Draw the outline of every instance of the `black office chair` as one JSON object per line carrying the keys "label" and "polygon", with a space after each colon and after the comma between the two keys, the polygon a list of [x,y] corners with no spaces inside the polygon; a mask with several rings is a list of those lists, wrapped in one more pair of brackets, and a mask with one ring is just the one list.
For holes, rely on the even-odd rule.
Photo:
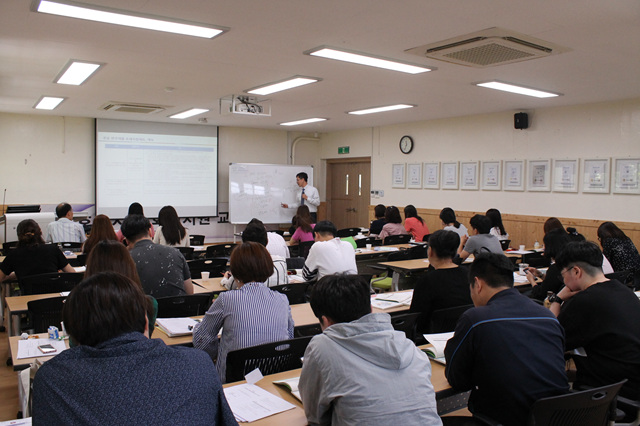
{"label": "black office chair", "polygon": [[375,237],[368,237],[364,238],[356,239],[356,247],[359,248],[365,248],[367,244],[371,244],[373,246],[378,246],[382,245],[382,240],[378,239]]}
{"label": "black office chair", "polygon": [[30,324],[28,328],[33,330],[33,333],[46,333],[49,326],[55,326],[61,329],[62,311],[66,297],[55,297],[53,298],[49,298],[30,301],[27,304],[30,320]]}
{"label": "black office chair", "polygon": [[83,243],[81,242],[60,242],[58,243],[57,243],[59,247],[63,252],[66,251],[78,252],[82,250]]}
{"label": "black office chair", "polygon": [[296,304],[307,303],[306,293],[309,285],[308,283],[294,283],[290,284],[287,284],[270,287],[270,289],[281,293],[287,296],[290,305]]}
{"label": "black office chair", "polygon": [[78,267],[85,266],[86,264],[87,254],[77,254],[76,258],[74,259],[68,259],[69,265],[73,267]]}
{"label": "black office chair", "polygon": [[227,267],[228,259],[224,257],[221,258],[199,259],[187,261],[191,275],[191,279],[197,279],[201,278],[201,272],[205,271],[209,272],[211,278],[219,277],[225,272]]}
{"label": "black office chair", "polygon": [[386,245],[405,244],[409,243],[409,242],[411,238],[411,234],[403,234],[399,235],[392,235],[385,238],[382,245]]}
{"label": "black office chair", "polygon": [[18,241],[14,241],[10,242],[4,242],[2,245],[2,251],[4,256],[5,256],[9,253],[8,252],[17,248]]}
{"label": "black office chair", "polygon": [[298,251],[298,257],[303,257],[305,260],[308,256],[309,252],[311,248],[314,243],[314,241],[309,241],[305,242],[301,242],[297,245]]}
{"label": "black office chair", "polygon": [[310,324],[301,326],[294,326],[294,338],[303,337],[314,336],[323,332],[319,323],[314,324]]}
{"label": "black office chair", "polygon": [[180,251],[187,261],[192,260],[193,260],[194,256],[194,248],[192,247],[174,247]]}
{"label": "black office chair", "polygon": [[203,246],[204,244],[205,237],[204,235],[200,235],[194,234],[195,235],[190,235],[190,246]]}
{"label": "black office chair", "polygon": [[158,304],[157,318],[178,318],[204,315],[211,305],[211,295],[207,293],[190,295],[165,297],[156,299]]}
{"label": "black office chair", "polygon": [[531,253],[523,254],[522,259],[522,263],[526,263],[531,267],[539,268],[546,267],[550,267],[550,259],[546,257],[540,252],[535,252]]}
{"label": "black office chair", "polygon": [[427,258],[428,256],[428,245],[426,244],[420,244],[422,245],[417,245],[412,247],[408,249],[409,253],[409,258],[412,259],[420,259]]}
{"label": "black office chair", "polygon": [[341,238],[358,235],[361,231],[361,228],[357,227],[358,228],[344,228],[337,231],[337,237]]}
{"label": "black office chair", "polygon": [[302,363],[301,359],[312,337],[309,336],[280,341],[232,351],[227,354],[226,377],[226,383],[243,380],[245,375],[258,367],[263,375],[267,375],[289,370],[297,369],[302,367]]}
{"label": "black office chair", "polygon": [[630,287],[633,287],[634,280],[634,276],[633,272],[629,271],[618,271],[606,274],[605,273],[605,277],[609,279],[614,279]]}
{"label": "black office chair", "polygon": [[418,336],[416,329],[416,322],[421,313],[391,313],[391,323],[394,329],[398,331],[403,331],[408,339],[415,343]]}
{"label": "black office chair", "polygon": [[508,250],[510,246],[511,240],[507,239],[503,240],[500,240],[501,247],[503,251]]}
{"label": "black office chair", "polygon": [[432,312],[429,325],[429,333],[441,333],[454,331],[457,322],[460,316],[467,310],[475,306],[471,304],[469,305],[465,305],[449,308],[437,310]]}
{"label": "black office chair", "polygon": [[80,273],[59,273],[52,273],[33,275],[19,279],[19,283],[22,295],[27,295],[53,293],[57,293],[70,291],[83,279],[84,275]]}
{"label": "black office chair", "polygon": [[289,257],[291,258],[286,258],[287,268],[288,269],[302,269],[304,266],[305,262],[305,258],[303,257]]}
{"label": "black office chair", "polygon": [[234,249],[237,244],[233,243],[226,243],[224,244],[218,244],[207,246],[206,250],[205,257],[209,259],[210,258],[225,257],[229,258],[233,249]]}
{"label": "black office chair", "polygon": [[278,229],[276,230],[271,230],[267,232],[272,232],[276,233],[281,236],[284,236],[284,232],[286,231]]}

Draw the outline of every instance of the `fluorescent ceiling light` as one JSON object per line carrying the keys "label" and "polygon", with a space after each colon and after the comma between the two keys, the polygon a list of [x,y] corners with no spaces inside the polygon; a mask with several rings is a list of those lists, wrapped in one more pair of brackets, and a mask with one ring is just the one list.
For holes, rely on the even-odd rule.
{"label": "fluorescent ceiling light", "polygon": [[184,119],[197,115],[210,111],[207,109],[202,109],[194,108],[180,113],[169,116],[169,118],[180,119]]}
{"label": "fluorescent ceiling light", "polygon": [[70,61],[65,67],[58,78],[54,80],[56,84],[80,85],[99,68],[103,64],[80,61]]}
{"label": "fluorescent ceiling light", "polygon": [[546,98],[560,96],[560,94],[548,92],[543,91],[510,84],[495,81],[480,83],[475,83],[477,86],[499,90],[523,95],[531,96],[539,98]]}
{"label": "fluorescent ceiling light", "polygon": [[415,107],[415,105],[402,104],[393,105],[378,107],[362,110],[348,112],[348,114],[361,115],[389,111],[410,108]]}
{"label": "fluorescent ceiling light", "polygon": [[66,98],[62,97],[55,97],[43,96],[39,100],[34,107],[35,109],[52,110],[56,108]]}
{"label": "fluorescent ceiling light", "polygon": [[272,83],[247,90],[246,93],[260,95],[266,95],[277,92],[313,83],[320,81],[322,79],[311,77],[295,76],[291,78],[284,81]]}
{"label": "fluorescent ceiling light", "polygon": [[310,123],[325,121],[328,119],[324,118],[310,118],[308,119],[304,119],[295,121],[280,123],[280,125],[287,126],[292,126]]}
{"label": "fluorescent ceiling light", "polygon": [[417,74],[430,71],[433,69],[383,58],[375,57],[368,55],[325,47],[321,47],[317,50],[312,50],[304,53],[306,53],[310,55],[343,61],[397,71],[413,74]]}
{"label": "fluorescent ceiling light", "polygon": [[206,38],[212,38],[220,34],[226,30],[222,28],[215,28],[209,25],[205,24],[149,15],[144,15],[122,10],[105,8],[62,0],[51,1],[47,0],[40,0],[36,9],[38,12],[87,20],[159,31]]}

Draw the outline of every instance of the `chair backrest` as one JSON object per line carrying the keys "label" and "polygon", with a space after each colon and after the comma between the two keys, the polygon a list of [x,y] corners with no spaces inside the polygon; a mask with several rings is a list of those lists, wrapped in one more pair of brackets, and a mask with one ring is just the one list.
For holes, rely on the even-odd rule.
{"label": "chair backrest", "polygon": [[432,312],[430,320],[429,331],[431,333],[440,333],[454,331],[457,322],[460,316],[467,310],[475,306],[471,304],[469,305],[465,305],[449,308],[437,310]]}
{"label": "chair backrest", "polygon": [[620,382],[609,385],[577,392],[573,392],[558,396],[543,398],[533,403],[530,412],[529,425],[562,426],[603,426],[615,419],[615,400],[619,390],[627,380],[626,379]]}
{"label": "chair backrest", "polygon": [[4,242],[2,245],[2,247],[3,255],[7,255],[9,251],[13,250],[13,249],[17,248],[18,241],[13,241],[11,242]]}
{"label": "chair backrest", "polygon": [[522,263],[527,263],[531,267],[546,267],[550,266],[550,259],[546,257],[540,252],[534,252],[532,253],[523,254],[522,259]]}
{"label": "chair backrest", "polygon": [[78,273],[59,273],[52,273],[33,275],[21,278],[19,281],[22,295],[44,294],[49,293],[56,293],[70,291],[83,279],[84,274]]}
{"label": "chair backrest", "polygon": [[281,293],[287,296],[290,305],[296,304],[307,303],[306,292],[309,285],[308,283],[294,283],[292,284],[287,284],[270,287],[270,289]]}
{"label": "chair backrest", "polygon": [[410,251],[408,250],[401,250],[393,252],[392,252],[388,255],[386,260],[389,262],[395,261],[408,260],[410,259]]}
{"label": "chair backrest", "polygon": [[213,278],[221,276],[225,269],[226,271],[228,260],[225,256],[221,258],[215,258],[199,259],[187,261],[187,265],[189,266],[191,277],[192,279],[196,279],[201,278],[201,272],[206,271],[210,272],[210,277]]}
{"label": "chair backrest", "polygon": [[289,257],[291,258],[286,258],[287,268],[288,269],[302,269],[304,266],[305,262],[305,258],[303,257]]}
{"label": "chair backrest", "polygon": [[179,250],[185,258],[187,260],[193,260],[193,258],[194,248],[192,247],[174,247]]}
{"label": "chair backrest", "polygon": [[428,245],[426,244],[421,244],[410,248],[409,251],[409,255],[411,259],[420,259],[427,258],[428,256]]}
{"label": "chair backrest", "polygon": [[69,263],[72,267],[78,267],[85,266],[86,264],[87,254],[77,254],[76,258],[74,259],[72,258],[68,259]]}
{"label": "chair backrest", "polygon": [[416,325],[417,319],[422,314],[418,312],[416,313],[404,313],[393,315],[391,315],[391,323],[394,329],[398,331],[403,331],[408,339],[415,342],[417,336],[416,329]]}
{"label": "chair backrest", "polygon": [[267,231],[269,232],[273,232],[279,234],[280,236],[284,236],[284,232],[286,231],[279,229],[275,230]]}
{"label": "chair backrest", "polygon": [[402,234],[400,235],[391,235],[385,238],[382,245],[406,244],[409,242],[411,238],[411,234]]}
{"label": "chair backrest", "polygon": [[227,353],[226,378],[227,383],[243,380],[245,375],[258,367],[263,375],[274,374],[279,372],[301,368],[302,364],[301,360],[312,336],[308,336],[287,340],[279,341],[233,351]]}
{"label": "chair backrest", "polygon": [[193,246],[203,246],[204,244],[205,236],[203,235],[193,234],[195,235],[190,235],[190,245]]}
{"label": "chair backrest", "polygon": [[361,228],[344,228],[337,231],[337,237],[341,238],[358,235],[361,231]]}
{"label": "chair backrest", "polygon": [[631,271],[619,271],[606,274],[605,273],[605,277],[609,279],[614,279],[630,287],[633,287],[634,279],[634,273]]}
{"label": "chair backrest", "polygon": [[367,237],[365,238],[355,239],[357,248],[362,248],[366,247],[367,244],[371,244],[373,246],[378,246],[382,245],[382,240],[380,240],[375,237]]}
{"label": "chair backrest", "polygon": [[30,301],[27,304],[29,314],[31,318],[31,322],[34,333],[44,333],[48,331],[48,327],[51,326],[61,327],[62,315],[62,311],[66,297],[56,297],[52,298],[49,298]]}
{"label": "chair backrest", "polygon": [[315,241],[308,241],[306,242],[300,242],[298,245],[298,255],[299,257],[303,257],[305,259],[307,258],[312,245],[313,245]]}
{"label": "chair backrest", "polygon": [[83,243],[81,242],[58,242],[58,247],[63,251],[79,251],[82,249]]}
{"label": "chair backrest", "polygon": [[175,318],[188,317],[200,315],[204,315],[209,308],[211,303],[211,295],[207,293],[202,294],[197,294],[181,296],[176,296],[157,298],[158,306],[157,318]]}
{"label": "chair backrest", "polygon": [[299,337],[304,337],[317,335],[322,333],[321,325],[318,323],[314,324],[311,324],[299,326],[294,326],[294,337],[298,338]]}
{"label": "chair backrest", "polygon": [[510,246],[511,240],[507,239],[502,239],[504,240],[500,240],[501,247],[503,251],[507,250]]}
{"label": "chair backrest", "polygon": [[205,256],[207,258],[226,257],[230,257],[232,251],[237,244],[233,243],[227,243],[223,244],[218,244],[207,246]]}

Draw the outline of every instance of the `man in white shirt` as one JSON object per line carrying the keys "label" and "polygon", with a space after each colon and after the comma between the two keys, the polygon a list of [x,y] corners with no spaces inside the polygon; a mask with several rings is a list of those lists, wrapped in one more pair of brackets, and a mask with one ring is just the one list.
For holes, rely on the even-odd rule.
{"label": "man in white shirt", "polygon": [[320,221],[314,228],[315,243],[311,247],[303,269],[303,276],[306,281],[311,281],[322,278],[323,276],[338,273],[357,274],[357,268],[355,258],[355,251],[352,245],[348,242],[336,238],[337,230],[334,224],[329,221]]}
{"label": "man in white shirt", "polygon": [[59,219],[48,224],[47,231],[46,242],[51,242],[55,243],[64,242],[84,242],[86,239],[86,234],[82,225],[73,221],[73,211],[71,205],[67,203],[61,203],[56,208],[56,215]]}
{"label": "man in white shirt", "polygon": [[297,197],[298,202],[291,204],[282,204],[282,207],[287,208],[293,208],[297,209],[300,205],[307,205],[314,223],[317,223],[317,209],[320,204],[320,197],[317,189],[307,183],[308,177],[307,173],[301,172],[296,175],[296,183],[301,189]]}
{"label": "man in white shirt", "polygon": [[[282,236],[274,232],[267,232],[267,236],[268,240],[266,247],[271,255],[279,256],[283,258],[290,258],[290,254],[289,249],[286,242]],[[256,224],[266,229],[262,221],[254,217],[248,224]]]}

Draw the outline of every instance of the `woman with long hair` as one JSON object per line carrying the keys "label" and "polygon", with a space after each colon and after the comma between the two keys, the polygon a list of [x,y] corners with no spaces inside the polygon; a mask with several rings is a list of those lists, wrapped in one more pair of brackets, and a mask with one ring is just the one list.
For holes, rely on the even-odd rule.
{"label": "woman with long hair", "polygon": [[412,234],[415,241],[419,242],[423,241],[424,236],[429,234],[428,228],[425,224],[423,219],[418,215],[417,210],[413,205],[407,205],[404,209],[405,222],[404,225],[406,231]]}
{"label": "woman with long hair", "polygon": [[598,238],[603,249],[603,253],[610,262],[615,272],[622,271],[627,271],[636,273],[640,271],[640,254],[630,238],[618,227],[612,222],[608,221],[601,224],[597,231]]}
{"label": "woman with long hair", "polygon": [[405,228],[402,224],[402,218],[398,208],[394,206],[390,206],[386,208],[385,215],[385,224],[382,229],[382,230],[378,236],[378,238],[384,240],[387,236],[396,235],[400,235],[409,234]]}
{"label": "woman with long hair", "polygon": [[492,208],[486,211],[486,216],[491,220],[492,226],[491,231],[490,229],[490,234],[496,236],[500,240],[504,240],[509,239],[509,235],[506,231],[503,224],[500,211],[494,208]]}
{"label": "woman with long hair", "polygon": [[105,240],[109,240],[118,241],[118,239],[114,229],[108,216],[101,214],[94,217],[90,235],[83,245],[82,252],[85,254],[89,254],[92,248],[99,242]]}
{"label": "woman with long hair", "polygon": [[543,226],[544,235],[545,234],[554,229],[561,229],[566,232],[565,228],[564,227],[559,219],[555,217],[549,217],[545,222]]}
{"label": "woman with long hair", "polygon": [[294,219],[296,227],[296,229],[291,238],[291,244],[298,244],[301,242],[312,241],[314,240],[313,229],[315,225],[312,220],[308,206],[302,205],[297,208],[296,215]]}
{"label": "woman with long hair", "polygon": [[40,226],[33,219],[27,219],[20,222],[17,227],[18,243],[16,248],[8,252],[5,259],[0,266],[0,281],[7,279],[19,279],[27,276],[48,273],[54,273],[60,271],[71,273],[75,272],[74,268],[70,266],[67,260],[62,252],[56,244],[45,244]]}
{"label": "woman with long hair", "polygon": [[174,207],[170,206],[164,206],[159,212],[158,218],[160,226],[158,228],[153,239],[154,243],[168,246],[179,247],[189,247],[190,243],[188,230],[183,226]]}
{"label": "woman with long hair", "polygon": [[468,231],[466,227],[457,221],[455,213],[452,208],[446,207],[441,210],[439,217],[442,221],[443,229],[455,232],[457,232],[461,239],[464,235],[468,237]]}
{"label": "woman with long hair", "polygon": [[[131,215],[138,214],[144,216],[143,206],[139,202],[134,202],[129,206],[127,215]],[[119,242],[123,242],[127,244],[120,229],[116,233]],[[150,223],[149,233],[150,237],[154,239],[155,231],[152,225]]]}

